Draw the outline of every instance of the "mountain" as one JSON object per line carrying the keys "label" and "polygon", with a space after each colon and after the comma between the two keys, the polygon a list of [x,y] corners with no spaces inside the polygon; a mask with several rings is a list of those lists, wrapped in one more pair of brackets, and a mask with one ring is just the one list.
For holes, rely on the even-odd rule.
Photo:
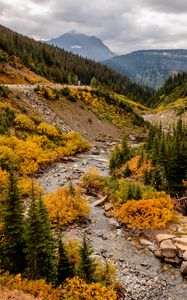
{"label": "mountain", "polygon": [[98,38],[94,36],[89,36],[79,33],[74,32],[76,31],[71,31],[47,42],[51,45],[54,45],[64,49],[65,50],[81,56],[84,57],[91,59],[95,61],[101,61],[109,59],[115,56],[115,54]]}
{"label": "mountain", "polygon": [[92,79],[95,77],[97,87],[99,87],[122,94],[133,100],[137,100],[145,104],[153,92],[149,89],[141,86],[131,81],[126,77],[104,65],[71,53],[57,47],[52,46],[40,41],[38,41],[15,32],[5,27],[0,25],[0,48],[7,53],[9,57],[15,56],[19,58],[24,64],[26,66],[36,73],[46,78],[51,81],[62,83],[77,83],[78,79],[83,83],[89,85]]}
{"label": "mountain", "polygon": [[167,78],[172,74],[180,71],[187,72],[187,50],[179,49],[174,50],[143,50],[134,52],[124,55],[114,57],[104,62],[108,66],[127,76],[132,80],[140,84],[146,85],[155,89],[160,88],[164,83]]}

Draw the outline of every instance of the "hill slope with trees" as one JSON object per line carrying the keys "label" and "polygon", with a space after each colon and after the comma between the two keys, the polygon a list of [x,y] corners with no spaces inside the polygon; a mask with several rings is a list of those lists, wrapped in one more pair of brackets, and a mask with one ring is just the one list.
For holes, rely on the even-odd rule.
{"label": "hill slope with trees", "polygon": [[96,77],[97,86],[102,86],[106,89],[120,93],[125,95],[131,99],[137,100],[145,104],[152,93],[152,91],[146,87],[143,87],[131,81],[126,77],[107,67],[99,63],[96,63],[90,60],[79,57],[63,50],[57,47],[51,46],[43,42],[37,41],[17,33],[5,27],[0,26],[0,48],[11,56],[17,56],[27,66],[36,73],[47,78],[48,79],[56,82],[65,83],[75,83],[79,80],[85,84],[90,84],[91,80]]}

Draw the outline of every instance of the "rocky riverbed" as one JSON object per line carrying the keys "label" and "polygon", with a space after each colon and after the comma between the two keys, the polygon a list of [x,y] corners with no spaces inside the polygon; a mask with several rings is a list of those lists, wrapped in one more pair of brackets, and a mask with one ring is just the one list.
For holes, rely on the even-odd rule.
{"label": "rocky riverbed", "polygon": [[[125,230],[114,220],[105,216],[103,208],[91,206],[90,216],[88,222],[79,226],[74,224],[68,228],[65,234],[68,237],[81,240],[85,232],[95,251],[94,255],[104,261],[108,260],[112,262],[116,265],[118,272],[118,277],[126,291],[126,300],[183,300],[187,299],[187,281],[183,280],[179,269],[174,267],[169,264],[161,263],[146,247],[142,246],[139,242],[138,234],[134,235],[133,232]],[[55,164],[41,175],[38,180],[43,186],[45,191],[54,191],[58,186],[62,186],[71,180],[77,180],[83,172],[84,172],[91,166],[97,168],[103,174],[108,174],[108,161],[109,151],[107,146],[105,149],[91,154],[82,154],[70,160]],[[90,202],[97,200],[96,198],[91,198]]]}

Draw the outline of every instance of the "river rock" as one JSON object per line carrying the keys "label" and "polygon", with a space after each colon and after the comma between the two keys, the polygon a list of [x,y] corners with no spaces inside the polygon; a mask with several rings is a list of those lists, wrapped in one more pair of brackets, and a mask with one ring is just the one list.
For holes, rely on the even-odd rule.
{"label": "river rock", "polygon": [[166,256],[165,261],[166,263],[175,264],[180,264],[181,263],[181,259],[177,256],[173,257],[175,258],[167,258]]}
{"label": "river rock", "polygon": [[161,253],[163,257],[172,258],[174,258],[177,254],[177,249],[175,245],[173,244],[171,240],[166,240],[162,241],[160,245]]}
{"label": "river rock", "polygon": [[174,242],[182,245],[187,246],[187,236],[183,236],[181,237],[175,237],[173,240]]}
{"label": "river rock", "polygon": [[175,238],[175,235],[167,234],[158,234],[157,236],[156,234],[156,239],[159,244],[163,241],[166,240],[170,239]]}
{"label": "river rock", "polygon": [[140,244],[144,246],[150,246],[151,245],[152,247],[153,243],[151,241],[144,239],[140,239]]}
{"label": "river rock", "polygon": [[110,218],[109,221],[110,225],[111,225],[117,228],[121,228],[122,227],[120,223],[116,220],[112,218]]}
{"label": "river rock", "polygon": [[181,266],[180,270],[183,275],[187,275],[187,261],[183,261],[181,265]]}
{"label": "river rock", "polygon": [[155,251],[154,252],[155,257],[160,258],[162,258],[161,250],[159,249]]}
{"label": "river rock", "polygon": [[177,246],[178,252],[178,256],[181,258],[183,258],[184,252],[187,252],[187,246],[177,243],[175,243],[176,248]]}
{"label": "river rock", "polygon": [[99,155],[100,154],[100,150],[98,149],[93,149],[91,154],[94,155]]}
{"label": "river rock", "polygon": [[185,252],[184,250],[183,256],[183,260],[186,261],[187,261],[187,249]]}
{"label": "river rock", "polygon": [[106,203],[104,206],[104,208],[106,212],[110,211],[113,207],[114,206],[110,203]]}

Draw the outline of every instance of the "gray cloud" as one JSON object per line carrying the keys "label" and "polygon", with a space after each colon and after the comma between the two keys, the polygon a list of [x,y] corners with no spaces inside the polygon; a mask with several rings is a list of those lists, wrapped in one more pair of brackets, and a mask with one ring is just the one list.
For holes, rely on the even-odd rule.
{"label": "gray cloud", "polygon": [[93,0],[89,2],[85,0],[26,0],[0,0],[0,23],[26,35],[33,36],[38,39],[48,39],[56,37],[66,32],[74,29],[85,34],[98,36],[114,51],[118,53],[125,53],[131,51],[140,49],[161,48],[178,48],[180,47],[187,48],[187,9],[186,0],[169,0],[165,1],[157,0]]}
{"label": "gray cloud", "polygon": [[187,5],[186,0],[165,0],[167,1],[161,0],[139,0],[140,4],[144,5],[151,8],[151,9],[156,10],[160,12],[171,13],[183,13],[187,12]]}

